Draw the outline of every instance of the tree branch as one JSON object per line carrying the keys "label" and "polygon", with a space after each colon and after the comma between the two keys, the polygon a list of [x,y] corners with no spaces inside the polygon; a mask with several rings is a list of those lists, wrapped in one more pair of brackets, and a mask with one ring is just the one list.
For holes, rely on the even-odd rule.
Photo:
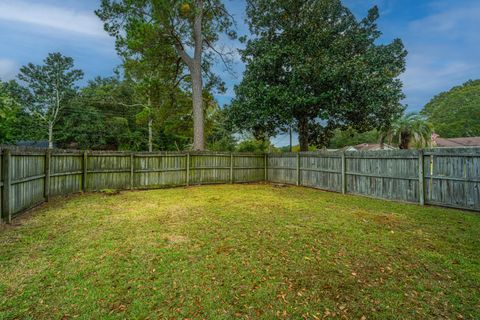
{"label": "tree branch", "polygon": [[175,43],[174,44],[175,51],[176,51],[187,66],[191,67],[193,63],[193,58],[185,51],[184,46],[180,38],[175,33],[175,25],[173,21],[170,21],[171,26],[170,35],[173,39]]}
{"label": "tree branch", "polygon": [[191,67],[193,63],[193,59],[186,52],[181,44],[177,43],[174,44],[175,49],[184,62],[190,67]]}
{"label": "tree branch", "polygon": [[219,51],[206,39],[204,39],[204,41],[210,49],[216,53],[220,58],[226,69],[232,76],[237,76],[232,68],[231,69],[230,62],[226,60],[225,56],[226,54]]}

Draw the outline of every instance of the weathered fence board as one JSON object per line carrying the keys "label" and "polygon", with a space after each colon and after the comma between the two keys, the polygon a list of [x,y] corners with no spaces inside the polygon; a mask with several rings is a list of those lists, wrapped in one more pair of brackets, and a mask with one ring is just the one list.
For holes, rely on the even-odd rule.
{"label": "weathered fence board", "polygon": [[88,154],[87,167],[87,191],[98,191],[104,189],[129,189],[130,185],[130,181],[131,161],[130,154],[121,153],[119,154],[102,154],[95,153],[91,154]]}
{"label": "weathered fence board", "polygon": [[6,202],[4,195],[6,192],[4,184],[5,184],[5,180],[4,169],[6,169],[3,165],[6,157],[4,151],[0,151],[0,224],[1,222],[2,221],[9,222],[10,218],[8,216],[8,212],[6,212],[4,206],[5,208],[8,204],[8,199]]}
{"label": "weathered fence board", "polygon": [[152,188],[170,186],[186,185],[186,168],[187,154],[171,154],[168,156],[151,155],[138,156],[134,157],[134,186],[137,188]]}
{"label": "weathered fence board", "polygon": [[[405,151],[351,152],[346,153],[346,192],[380,198],[410,202],[419,202],[418,152],[414,151]],[[372,155],[376,156],[373,159]]]}
{"label": "weathered fence board", "polygon": [[461,149],[434,149],[424,152],[425,192],[425,203],[480,211],[480,148],[463,148]]}
{"label": "weathered fence board", "polygon": [[36,154],[24,155],[16,153],[13,153],[10,162],[10,169],[11,189],[10,204],[13,215],[44,201],[45,156],[45,155]]}
{"label": "weathered fence board", "polygon": [[82,188],[83,160],[83,155],[79,154],[69,155],[65,154],[61,155],[52,154],[50,162],[50,195],[54,196],[57,195],[67,194],[81,192]]}
{"label": "weathered fence board", "polygon": [[279,183],[292,184],[296,184],[297,180],[297,153],[280,153],[278,154],[269,154],[267,164],[268,177],[268,181]]}
{"label": "weathered fence board", "polygon": [[342,182],[341,173],[342,175],[342,169],[341,156],[333,155],[307,154],[309,153],[300,155],[300,185],[328,190],[332,191],[341,192]]}
{"label": "weathered fence board", "polygon": [[403,150],[335,153],[336,152],[300,153],[299,158],[300,166],[296,165],[296,155],[291,153],[272,154],[268,156],[268,181],[279,183],[294,184],[339,192],[356,194],[386,199],[467,209],[480,211],[480,148],[453,148],[451,149],[429,149],[422,151]]}
{"label": "weathered fence board", "polygon": [[0,150],[0,217],[7,222],[18,213],[44,201],[50,196],[106,189],[149,189],[170,186],[268,181],[276,183],[295,184],[338,192],[350,193],[386,199],[429,204],[480,211],[480,148],[460,148],[456,149],[430,149],[419,151],[407,151],[403,150],[368,152],[323,152],[262,154],[202,153],[145,153],[52,151],[50,155],[45,151],[16,150]]}
{"label": "weathered fence board", "polygon": [[232,182],[256,182],[265,180],[264,173],[265,169],[264,154],[260,155],[234,155],[233,158],[232,174],[233,172]]}
{"label": "weathered fence board", "polygon": [[203,184],[226,183],[230,183],[230,166],[231,158],[230,154],[219,154],[214,156],[207,154],[192,154],[190,157],[190,176],[189,178],[190,184]]}

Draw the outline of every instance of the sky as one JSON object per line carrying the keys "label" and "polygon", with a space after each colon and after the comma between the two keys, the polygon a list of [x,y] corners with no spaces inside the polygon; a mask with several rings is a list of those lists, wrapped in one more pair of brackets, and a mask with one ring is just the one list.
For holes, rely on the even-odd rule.
{"label": "sky", "polygon": [[[407,59],[407,71],[401,76],[406,97],[404,102],[408,107],[407,111],[418,111],[435,95],[471,79],[480,79],[480,0],[343,0],[344,4],[359,18],[364,17],[372,6],[377,5],[380,10],[379,29],[383,32],[380,43],[388,43],[397,38],[401,38],[409,53]],[[115,51],[114,41],[103,29],[101,21],[92,12],[99,7],[100,0],[0,0],[0,79],[4,80],[15,79],[20,67],[30,62],[40,65],[49,52],[58,52],[74,58],[76,66],[85,72],[85,82],[98,76],[110,76],[121,63]],[[220,62],[213,68],[227,84],[227,93],[215,96],[221,105],[228,103],[234,96],[234,85],[240,82],[245,67],[237,56],[233,61],[233,72],[227,72]],[[248,29],[245,23],[244,0],[223,0],[228,9],[237,20],[237,32],[241,35],[248,35]],[[239,41],[229,41],[222,38],[222,45],[231,49],[241,48]],[[285,135],[274,139],[275,145],[286,145],[289,141]]]}

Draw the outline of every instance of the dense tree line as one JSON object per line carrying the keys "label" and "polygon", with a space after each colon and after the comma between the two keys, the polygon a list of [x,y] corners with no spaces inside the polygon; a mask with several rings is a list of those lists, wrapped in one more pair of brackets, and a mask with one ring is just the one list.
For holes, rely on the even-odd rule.
{"label": "dense tree line", "polygon": [[[216,54],[223,55],[215,46],[222,32],[231,38],[237,37],[233,27],[233,20],[221,0],[102,0],[100,9],[95,12],[105,24],[105,30],[116,39],[117,50],[122,58],[126,60],[127,71],[134,69],[141,74],[141,81],[146,87],[147,99],[151,99],[149,92],[159,92],[158,85],[164,88],[172,83],[189,87],[191,94],[193,129],[193,150],[203,150],[205,146],[205,108],[205,92],[210,90],[215,86],[222,87],[220,79],[210,71]],[[167,97],[160,95],[161,101]]]}
{"label": "dense tree line", "polygon": [[79,88],[84,73],[75,67],[73,59],[58,53],[49,54],[40,65],[28,64],[20,69],[18,81],[0,82],[0,143],[15,143],[21,140],[46,140],[60,148],[127,150],[194,150],[255,151],[273,150],[270,138],[294,129],[299,135],[299,149],[304,151],[324,147],[336,148],[366,142],[390,142],[403,148],[426,145],[433,126],[443,136],[476,135],[476,125],[478,109],[478,81],[472,81],[434,98],[419,115],[404,115],[402,84],[398,77],[405,69],[406,51],[398,38],[387,44],[379,44],[378,9],[374,6],[365,18],[359,20],[338,0],[247,0],[247,21],[251,34],[249,39],[242,37],[247,47],[239,52],[247,67],[242,82],[235,88],[236,96],[229,107],[221,109],[216,102],[213,95],[226,89],[220,77],[212,72],[213,63],[223,63],[228,69],[231,65],[228,52],[221,51],[215,45],[222,33],[235,39],[234,20],[220,0],[103,0],[96,13],[103,22],[107,32],[116,39],[116,49],[123,62],[114,76],[96,78]]}
{"label": "dense tree line", "polygon": [[433,124],[435,130],[440,136],[445,138],[466,137],[480,136],[480,80],[470,80],[462,85],[454,87],[448,91],[441,93],[433,98],[423,109],[421,113],[428,117],[429,121]]}
{"label": "dense tree line", "polygon": [[[115,150],[148,150],[152,148],[156,150],[182,150],[190,148],[193,140],[192,123],[191,94],[179,87],[172,87],[165,99],[159,102],[154,94],[149,95],[152,101],[146,106],[145,101],[145,88],[128,75],[124,77],[116,76],[91,80],[82,88],[76,87],[83,74],[81,70],[75,69],[73,59],[54,52],[47,57],[42,65],[29,64],[21,68],[18,81],[0,82],[0,143],[15,143],[22,140],[36,141],[47,140],[61,148],[104,149]],[[211,95],[207,91],[204,95],[205,111],[205,124],[208,146],[213,149],[234,149],[236,145],[231,131],[226,130],[225,115],[220,109]],[[156,103],[158,107],[148,108]]]}
{"label": "dense tree line", "polygon": [[[480,136],[480,80],[469,80],[463,84],[452,88],[435,96],[424,106],[419,115],[407,115],[396,120],[391,128],[390,132],[384,132],[383,136],[391,143],[404,147],[406,143],[399,142],[405,139],[408,134],[404,134],[403,138],[399,137],[401,131],[413,133],[408,135],[417,137],[416,141],[412,143],[412,146],[419,145],[428,145],[431,141],[425,141],[431,133],[435,132],[441,137],[445,138],[468,137],[475,137]],[[346,130],[336,130],[333,137],[330,141],[329,148],[340,148],[347,145],[354,145],[362,143],[378,143],[382,137],[382,133],[376,130],[360,133],[350,128]],[[397,132],[396,136],[391,134]]]}

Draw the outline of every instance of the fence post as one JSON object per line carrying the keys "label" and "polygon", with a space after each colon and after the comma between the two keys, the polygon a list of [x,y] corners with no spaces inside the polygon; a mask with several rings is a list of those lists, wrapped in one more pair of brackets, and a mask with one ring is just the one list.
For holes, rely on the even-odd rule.
{"label": "fence post", "polygon": [[134,188],[134,155],[132,152],[130,155],[130,190],[133,190]]}
{"label": "fence post", "polygon": [[3,151],[2,171],[3,179],[3,184],[2,205],[2,209],[3,221],[9,224],[11,223],[12,215],[10,202],[11,200],[11,151],[7,149]]}
{"label": "fence post", "polygon": [[85,193],[87,190],[87,182],[88,164],[88,156],[87,151],[84,151],[83,156],[83,166],[82,185],[82,191]]}
{"label": "fence post", "polygon": [[424,154],[423,150],[419,150],[418,159],[418,183],[419,201],[420,205],[424,205],[425,203],[425,198],[424,177]]}
{"label": "fence post", "polygon": [[186,186],[189,186],[190,178],[190,154],[191,153],[187,152],[186,159]]}
{"label": "fence post", "polygon": [[346,156],[344,151],[343,150],[341,157],[341,180],[342,194],[346,194],[347,192],[347,187],[346,182],[347,184],[346,175]]}
{"label": "fence post", "polygon": [[430,156],[429,171],[429,178],[430,176],[429,183],[429,192],[428,196],[430,200],[432,196],[433,184],[434,166],[434,160],[435,158],[433,152]]}
{"label": "fence post", "polygon": [[268,155],[266,152],[264,155],[264,178],[265,182],[268,182]]}
{"label": "fence post", "polygon": [[233,172],[234,160],[234,156],[232,152],[230,155],[230,183],[234,184],[233,183]]}
{"label": "fence post", "polygon": [[300,153],[297,153],[297,157],[296,170],[297,176],[296,181],[296,185],[299,186],[300,184]]}
{"label": "fence post", "polygon": [[45,172],[44,189],[44,193],[45,201],[48,202],[50,197],[50,173],[51,167],[50,169],[51,157],[51,149],[47,149],[46,153],[45,154],[45,166],[44,170]]}

